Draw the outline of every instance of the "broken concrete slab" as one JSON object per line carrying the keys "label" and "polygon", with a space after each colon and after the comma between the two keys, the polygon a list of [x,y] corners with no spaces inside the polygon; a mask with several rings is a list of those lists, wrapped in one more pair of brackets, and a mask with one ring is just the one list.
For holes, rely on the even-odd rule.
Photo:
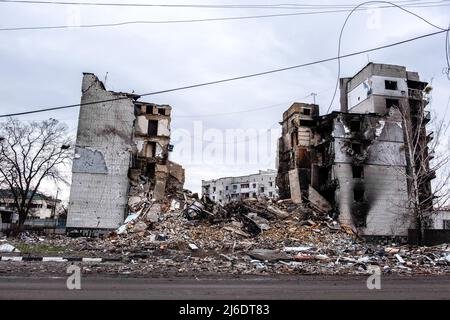
{"label": "broken concrete slab", "polygon": [[294,256],[294,260],[299,261],[311,261],[315,260],[315,257],[310,255],[302,254],[298,254]]}
{"label": "broken concrete slab", "polygon": [[271,205],[270,204],[267,208],[267,210],[279,218],[283,219],[289,217],[289,213],[285,211],[275,207]]}
{"label": "broken concrete slab", "polygon": [[199,249],[198,246],[192,243],[189,243],[189,249],[191,249],[193,251],[197,251]]}
{"label": "broken concrete slab", "polygon": [[293,258],[285,253],[278,250],[264,249],[253,249],[255,250],[248,251],[247,254],[251,257],[258,260],[265,261],[269,261],[288,260],[292,260]]}
{"label": "broken concrete slab", "polygon": [[250,237],[250,234],[243,231],[239,228],[234,226],[229,225],[231,226],[227,226],[223,227],[224,230],[229,231],[238,235],[245,237]]}
{"label": "broken concrete slab", "polygon": [[142,221],[137,221],[129,228],[129,232],[132,233],[137,233],[144,232],[148,227],[146,223]]}
{"label": "broken concrete slab", "polygon": [[394,255],[397,260],[402,264],[406,263],[405,262],[405,260],[398,254],[396,254]]}
{"label": "broken concrete slab", "polygon": [[283,250],[283,251],[288,252],[299,252],[308,251],[314,248],[310,246],[297,246],[295,247],[285,247]]}
{"label": "broken concrete slab", "polygon": [[309,193],[308,198],[308,200],[311,206],[315,209],[322,213],[327,213],[331,211],[332,207],[328,201],[318,192],[311,186],[309,186],[308,193]]}
{"label": "broken concrete slab", "polygon": [[296,203],[297,204],[301,204],[302,202],[302,197],[300,185],[298,169],[293,169],[289,171],[289,182],[291,198],[292,202]]}

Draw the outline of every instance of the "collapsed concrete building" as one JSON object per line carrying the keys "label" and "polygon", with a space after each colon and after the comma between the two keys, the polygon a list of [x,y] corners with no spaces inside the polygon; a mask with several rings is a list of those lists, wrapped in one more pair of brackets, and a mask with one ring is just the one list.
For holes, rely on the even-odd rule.
{"label": "collapsed concrete building", "polygon": [[[427,134],[426,125],[430,119],[428,111],[424,110],[427,103],[423,91],[428,83],[420,81],[418,73],[408,71],[402,66],[369,63],[353,77],[340,79],[341,111],[319,116],[319,105],[295,103],[283,114],[282,127],[282,135],[278,144],[279,156],[277,182],[281,198],[290,198],[297,203],[313,199],[313,203],[319,203],[341,222],[352,226],[362,235],[368,237],[393,236],[405,237],[416,221],[408,205],[411,194],[410,176],[412,168],[423,166],[429,169],[429,157],[426,145],[432,138],[432,134]],[[429,171],[419,185],[421,204],[431,209],[432,204],[431,181],[434,177],[434,172]],[[408,149],[408,143],[410,136],[423,149],[412,156]]]}
{"label": "collapsed concrete building", "polygon": [[219,204],[224,205],[233,201],[237,201],[248,198],[266,197],[272,199],[278,198],[278,189],[275,182],[277,174],[276,170],[269,169],[267,170],[261,170],[256,174],[233,177],[226,177],[210,180],[202,180],[202,194],[208,196],[213,201]]}
{"label": "collapsed concrete building", "polygon": [[67,232],[78,231],[85,232],[116,229],[122,224],[128,213],[128,198],[134,195],[144,193],[149,199],[163,200],[166,192],[182,188],[184,183],[184,170],[179,164],[169,161],[169,152],[173,146],[170,145],[170,132],[171,106],[138,101],[139,96],[135,94],[107,91],[104,85],[94,74],[84,73],[82,84],[82,93],[74,160],[72,168],[72,181],[67,221]]}

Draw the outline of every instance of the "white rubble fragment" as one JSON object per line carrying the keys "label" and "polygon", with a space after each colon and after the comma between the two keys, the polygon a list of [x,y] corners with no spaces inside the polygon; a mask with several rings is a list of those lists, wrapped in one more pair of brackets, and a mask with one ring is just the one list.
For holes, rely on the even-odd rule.
{"label": "white rubble fragment", "polygon": [[175,200],[176,199],[172,199],[171,206],[170,205],[170,210],[173,211],[180,209],[180,202]]}
{"label": "white rubble fragment", "polygon": [[395,254],[395,258],[402,264],[406,263],[405,262],[405,261],[399,254]]}
{"label": "white rubble fragment", "polygon": [[365,263],[369,262],[370,258],[371,257],[365,256],[363,257],[362,257],[357,260],[357,262],[361,263]]}
{"label": "white rubble fragment", "polygon": [[129,207],[132,207],[137,204],[141,202],[143,200],[140,197],[136,196],[132,196],[128,199],[128,203]]}
{"label": "white rubble fragment", "polygon": [[127,229],[127,225],[123,224],[125,225],[121,225],[117,230],[117,234],[122,234],[126,233]]}
{"label": "white rubble fragment", "polygon": [[380,120],[378,121],[379,125],[379,126],[376,127],[375,132],[376,137],[379,137],[381,134],[385,125],[385,121],[384,120]]}
{"label": "white rubble fragment", "polygon": [[233,258],[229,256],[224,254],[220,254],[219,256],[223,257],[227,260],[229,261],[233,261]]}
{"label": "white rubble fragment", "polygon": [[129,215],[128,215],[124,222],[124,224],[127,224],[132,221],[138,218],[139,215],[137,214],[131,214]]}
{"label": "white rubble fragment", "polygon": [[286,252],[298,252],[307,251],[312,249],[312,247],[306,246],[297,246],[295,247],[285,247],[284,250]]}
{"label": "white rubble fragment", "polygon": [[5,253],[16,252],[20,252],[19,250],[12,245],[7,243],[0,245],[0,252]]}
{"label": "white rubble fragment", "polygon": [[194,245],[196,244],[190,243],[189,246],[190,249],[194,251],[195,251],[199,249],[198,246]]}

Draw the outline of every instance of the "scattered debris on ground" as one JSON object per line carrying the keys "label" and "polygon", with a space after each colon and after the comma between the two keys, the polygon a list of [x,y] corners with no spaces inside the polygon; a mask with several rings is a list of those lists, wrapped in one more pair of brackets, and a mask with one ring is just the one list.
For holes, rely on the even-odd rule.
{"label": "scattered debris on ground", "polygon": [[[421,274],[439,274],[450,273],[450,244],[431,247],[418,247],[396,244],[384,245],[365,242],[356,235],[351,227],[340,224],[329,216],[326,204],[296,204],[289,200],[249,199],[220,206],[207,199],[185,190],[173,194],[164,201],[154,201],[142,195],[131,197],[129,203],[130,214],[119,228],[104,238],[71,238],[63,236],[41,237],[25,234],[17,241],[29,244],[28,249],[43,243],[49,246],[66,248],[64,254],[94,257],[122,257],[124,265],[111,269],[123,274],[143,275],[147,273],[172,274],[288,274],[366,274],[376,266],[384,273]],[[96,268],[107,273],[109,267],[103,265]],[[22,254],[33,254],[30,249]]]}

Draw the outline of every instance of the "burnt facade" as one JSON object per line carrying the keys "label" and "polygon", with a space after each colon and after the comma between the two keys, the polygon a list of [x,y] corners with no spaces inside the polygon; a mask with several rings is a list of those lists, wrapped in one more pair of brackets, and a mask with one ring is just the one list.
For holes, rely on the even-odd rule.
{"label": "burnt facade", "polygon": [[[318,116],[318,106],[295,103],[283,114],[282,129],[282,136],[279,141],[279,161],[277,181],[281,197],[290,198],[296,202],[308,201],[312,193],[318,193],[329,202],[332,208],[331,214],[339,218],[340,222],[351,225],[363,235],[370,236],[405,236],[414,223],[408,204],[411,194],[410,175],[413,167],[428,166],[428,158],[425,141],[423,151],[411,153],[408,149],[408,139],[412,138],[413,143],[419,139],[429,140],[426,130],[426,124],[429,120],[423,90],[427,84],[420,81],[417,73],[406,71],[405,67],[370,63],[353,77],[341,79],[341,111],[322,116]],[[420,192],[424,207],[432,202],[430,181],[433,177],[432,172],[427,179],[421,179]],[[305,108],[315,109],[312,119],[301,112]]]}
{"label": "burnt facade", "polygon": [[169,189],[182,188],[184,181],[184,169],[179,165],[169,161],[171,107],[167,105],[159,105],[138,101],[139,95],[108,91],[100,80],[93,74],[85,73],[83,77],[81,102],[74,160],[72,170],[72,182],[68,212],[67,229],[114,229],[120,226],[128,212],[127,204],[129,196],[144,195],[150,199],[162,200]]}

